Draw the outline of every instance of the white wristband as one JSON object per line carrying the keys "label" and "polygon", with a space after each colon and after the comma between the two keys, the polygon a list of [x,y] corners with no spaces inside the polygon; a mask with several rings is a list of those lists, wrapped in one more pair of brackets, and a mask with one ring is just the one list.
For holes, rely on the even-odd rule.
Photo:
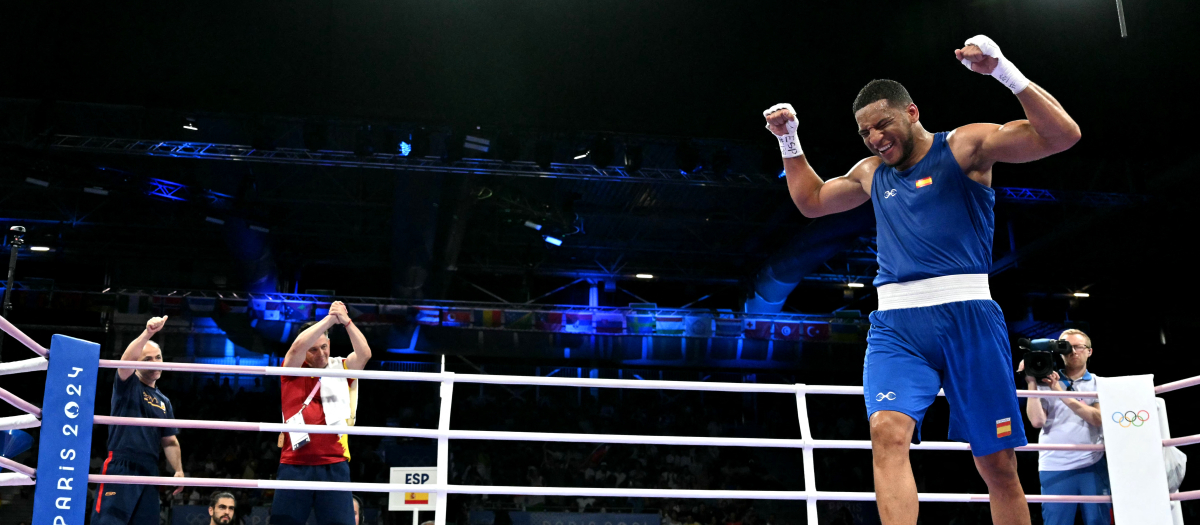
{"label": "white wristband", "polygon": [[[998,59],[997,65],[990,74],[1015,94],[1019,93],[1025,89],[1030,82],[1013,63],[1004,57],[998,45],[986,35],[978,35],[967,40],[964,45],[976,45],[984,55]],[[964,58],[962,62],[968,69],[972,69],[972,62]]]}
{"label": "white wristband", "polygon": [[795,158],[803,155],[802,149],[799,143],[797,135],[793,132],[783,136],[776,136],[779,142],[782,158]]}
{"label": "white wristband", "polygon": [[1012,91],[1013,95],[1019,93],[1025,89],[1030,82],[1020,71],[1016,66],[1006,59],[1001,58],[991,75]]}
{"label": "white wristband", "polygon": [[[798,121],[795,117],[796,113],[790,104],[783,103],[773,106],[763,112],[764,117],[781,110],[787,109],[794,117],[786,124],[787,134],[783,135],[775,135],[779,143],[781,154],[783,158],[795,158],[803,155],[802,149],[799,143],[796,131],[798,127]],[[766,126],[770,131],[770,125]]]}

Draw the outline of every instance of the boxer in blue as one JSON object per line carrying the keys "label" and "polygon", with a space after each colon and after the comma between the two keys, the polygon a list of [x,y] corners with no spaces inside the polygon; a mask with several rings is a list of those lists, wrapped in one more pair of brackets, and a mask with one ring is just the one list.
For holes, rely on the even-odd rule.
{"label": "boxer in blue", "polygon": [[872,315],[863,380],[871,432],[876,498],[884,525],[915,525],[918,513],[917,491],[909,459],[909,443],[918,442],[921,419],[941,388],[951,406],[950,439],[970,443],[978,471],[988,486],[993,522],[999,525],[1029,525],[1030,513],[1017,473],[1014,447],[1026,444],[1012,373],[1011,353],[1002,312],[990,296],[987,274],[992,260],[995,195],[991,186],[993,164],[1029,162],[1066,150],[1080,139],[1080,128],[1050,94],[1024,77],[991,39],[981,35],[971,38],[954,55],[970,70],[996,78],[1016,95],[1027,118],[1003,124],[969,124],[948,132],[930,133],[919,122],[919,110],[904,87],[891,80],[874,80],[860,91],[853,106],[860,137],[873,155],[859,162],[846,175],[823,182],[805,159],[797,137],[798,119],[792,106],[783,103],[764,111],[768,128],[780,142],[790,195],[804,216],[815,217],[849,210],[871,199],[877,220],[879,273],[875,280],[880,306]]}

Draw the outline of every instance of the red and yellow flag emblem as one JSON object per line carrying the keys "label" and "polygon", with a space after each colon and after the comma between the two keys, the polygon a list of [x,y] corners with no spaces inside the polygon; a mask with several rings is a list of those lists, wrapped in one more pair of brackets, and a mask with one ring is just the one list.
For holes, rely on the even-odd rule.
{"label": "red and yellow flag emblem", "polygon": [[916,188],[919,188],[933,184],[932,177],[927,177],[922,179],[917,180],[915,184]]}
{"label": "red and yellow flag emblem", "polygon": [[1011,435],[1012,431],[1011,418],[1004,418],[996,421],[996,433],[998,438],[1002,438]]}
{"label": "red and yellow flag emblem", "polygon": [[403,494],[405,495],[404,502],[406,504],[429,504],[429,493],[411,493],[407,492]]}

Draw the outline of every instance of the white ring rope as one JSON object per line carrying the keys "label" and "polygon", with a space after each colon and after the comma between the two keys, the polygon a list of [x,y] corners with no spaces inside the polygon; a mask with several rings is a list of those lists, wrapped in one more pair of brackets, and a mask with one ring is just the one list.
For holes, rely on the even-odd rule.
{"label": "white ring rope", "polygon": [[[164,419],[94,416],[95,424],[194,429],[272,432],[303,432],[315,434],[337,434],[423,438],[434,439],[439,438],[505,441],[537,441],[583,443],[678,445],[689,446],[727,446],[804,449],[871,449],[871,442],[866,440],[823,440],[708,437],[704,436],[669,436],[492,431],[417,429],[413,428],[356,426],[300,425],[202,420]],[[1031,444],[1015,449],[1019,451],[1064,450],[1104,450],[1104,444]],[[969,444],[954,442],[926,442],[911,447],[920,450],[970,450]]]}
{"label": "white ring rope", "polygon": [[29,476],[17,473],[0,473],[0,486],[16,486],[35,485],[35,480]]}
{"label": "white ring rope", "polygon": [[43,357],[36,357],[25,360],[5,363],[0,363],[0,375],[6,375],[26,372],[39,371],[45,371],[48,367],[48,360]]}
{"label": "white ring rope", "polygon": [[[241,488],[247,489],[328,490],[366,492],[410,492],[501,495],[676,498],[697,499],[825,500],[830,501],[875,501],[875,493],[869,492],[718,490],[662,489],[632,489],[585,487],[517,487],[511,486],[431,484],[419,485],[349,482],[321,482],[211,478],[144,476],[121,476],[91,474],[88,483],[125,484],[145,484],[165,486]],[[1030,503],[1060,502],[1101,503],[1111,502],[1111,496],[1026,495]],[[947,494],[918,494],[918,500],[926,502],[989,502],[988,494]],[[1171,494],[1171,500],[1200,499],[1200,491]]]}
{"label": "white ring rope", "polygon": [[[218,365],[164,362],[160,363],[134,361],[100,360],[100,368],[130,369],[302,377],[334,377],[366,379],[434,382],[452,381],[460,383],[530,386],[540,386],[708,391],[723,392],[796,394],[863,395],[863,386],[773,384],[613,379],[466,374],[386,371],[323,369],[237,365]],[[1097,392],[1069,392],[1016,390],[1017,397],[1057,397],[1090,398],[1099,397]]]}
{"label": "white ring rope", "polygon": [[41,423],[37,416],[30,414],[15,416],[0,418],[0,431],[8,430],[34,428],[40,427]]}
{"label": "white ring rope", "polygon": [[[852,386],[757,384],[678,381],[575,378],[343,370],[278,367],[100,360],[100,368],[136,369],[257,375],[423,381],[441,383],[443,395],[442,420],[437,430],[384,427],[357,427],[193,420],[164,420],[94,416],[95,424],[204,429],[416,437],[439,440],[439,472],[443,471],[447,439],[608,443],[801,448],[806,452],[805,465],[810,468],[812,449],[871,449],[870,440],[842,440],[727,438],[449,430],[449,395],[454,382],[480,384],[705,391],[796,394],[802,431],[807,436],[807,411],[804,394],[863,395],[863,388]],[[411,485],[384,483],[319,482],[144,476],[91,475],[90,483],[141,484],[173,486],[437,493],[440,510],[447,493],[564,496],[809,500],[809,515],[814,516],[813,501],[875,501],[874,492],[680,490],[559,487],[516,487],[481,485]],[[0,398],[31,414],[0,419],[0,429],[38,427],[41,410],[0,388]],[[15,471],[0,474],[0,485],[34,485],[35,469],[4,459],[0,464]],[[920,502],[988,502],[987,494],[917,494]],[[1028,502],[1111,502],[1111,496],[1068,496],[1026,495]],[[0,365],[0,375],[46,369],[47,359],[38,358]],[[49,352],[1,317],[0,328],[43,357]],[[1017,397],[1099,397],[1097,392],[1017,391]],[[1022,451],[1045,450],[1104,450],[1104,445],[1065,445],[1035,444],[1016,448]],[[969,450],[969,443],[925,442],[911,448],[930,450]],[[1157,386],[1155,392],[1161,393],[1200,384],[1200,376]],[[1200,435],[1163,440],[1164,447],[1200,443]],[[1173,501],[1200,499],[1200,490],[1170,494]],[[806,472],[806,482],[815,478]]]}

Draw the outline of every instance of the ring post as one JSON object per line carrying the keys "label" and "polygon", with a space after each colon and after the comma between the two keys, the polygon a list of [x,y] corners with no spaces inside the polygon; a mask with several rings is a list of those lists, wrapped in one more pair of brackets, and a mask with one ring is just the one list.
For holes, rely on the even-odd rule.
{"label": "ring post", "polygon": [[799,383],[796,387],[796,397],[799,423],[801,432],[801,438],[804,444],[802,453],[803,465],[804,491],[808,494],[806,506],[807,510],[807,523],[814,524],[818,523],[817,500],[815,496],[817,492],[815,485],[815,467],[814,452],[812,444],[813,438],[811,434],[806,399],[806,385]]}
{"label": "ring post", "polygon": [[40,434],[33,518],[33,523],[53,525],[74,525],[83,523],[87,505],[87,489],[100,344],[61,335],[53,335],[43,405],[42,428]]}
{"label": "ring post", "polygon": [[[450,430],[451,407],[453,398],[454,382],[453,372],[443,372],[450,377],[441,383],[440,392],[441,396],[438,429],[443,432]],[[437,458],[437,482],[446,486],[450,483],[449,468],[449,454],[448,437],[438,437]],[[443,490],[435,493],[435,525],[445,525],[447,514],[447,492]]]}

